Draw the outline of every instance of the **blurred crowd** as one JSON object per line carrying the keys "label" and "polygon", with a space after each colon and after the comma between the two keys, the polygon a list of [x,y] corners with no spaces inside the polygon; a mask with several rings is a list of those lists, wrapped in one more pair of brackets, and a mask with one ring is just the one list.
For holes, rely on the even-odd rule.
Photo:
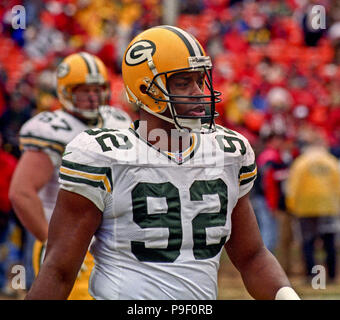
{"label": "blurred crowd", "polygon": [[[260,224],[263,234],[269,229],[266,245],[274,251],[278,242],[278,222],[274,213],[286,211],[284,184],[290,166],[306,144],[310,144],[317,131],[335,157],[340,158],[340,2],[329,0],[180,0],[178,4],[178,16],[176,25],[190,32],[197,37],[213,60],[215,89],[222,92],[223,100],[216,106],[219,113],[218,123],[242,133],[250,140],[258,157],[259,176],[254,189],[254,205],[260,222],[263,217],[257,213],[267,210],[271,216]],[[120,71],[121,60],[126,46],[138,32],[152,26],[162,24],[167,13],[163,9],[161,0],[9,0],[0,2],[0,124],[4,150],[18,158],[20,154],[18,143],[18,132],[23,123],[39,111],[53,110],[59,107],[55,89],[55,69],[59,62],[68,54],[82,50],[99,56],[109,69],[112,94],[112,104],[121,107],[136,119],[137,110],[126,103]],[[26,14],[26,29],[13,29],[12,24],[13,15],[12,8],[16,5],[24,6]],[[325,15],[315,16],[315,5],[324,9]]]}
{"label": "blurred crowd", "polygon": [[[340,42],[340,6],[336,1],[292,0],[246,1],[220,0],[188,0],[179,2],[177,25],[189,31],[197,37],[214,61],[214,80],[216,88],[223,92],[223,102],[218,105],[219,123],[241,131],[256,145],[259,136],[268,134],[268,130],[283,131],[293,139],[303,140],[311,125],[323,130],[335,153],[339,156],[340,124],[340,95],[337,89],[339,84]],[[126,104],[120,72],[121,59],[127,45],[134,35],[145,28],[163,23],[162,0],[145,0],[141,1],[127,0],[114,1],[110,0],[40,0],[28,1],[10,0],[0,6],[0,105],[1,127],[8,148],[18,155],[16,136],[18,127],[35,112],[59,107],[55,92],[55,68],[62,58],[73,52],[84,50],[99,56],[109,68],[112,88],[112,103],[119,105],[131,113],[136,111]],[[16,5],[23,5],[26,13],[25,29],[13,29],[12,24],[13,15],[12,8]],[[325,10],[325,22],[313,27],[313,18],[318,22],[312,9],[316,5],[321,5]]]}
{"label": "blurred crowd", "polygon": [[[23,1],[12,0],[1,1],[0,9],[0,124],[5,142],[5,148],[15,155],[19,156],[17,133],[21,125],[34,114],[41,111],[55,109],[60,106],[56,96],[56,82],[55,73],[56,67],[66,55],[83,50],[94,54],[101,58],[109,70],[112,89],[112,104],[119,104],[128,111],[132,110],[126,104],[120,72],[121,58],[128,43],[135,34],[148,26],[160,24],[161,20],[161,5],[159,0],[125,1],[100,0],[96,1],[82,0],[37,0]],[[15,16],[18,12],[12,12],[12,8],[17,5],[22,5],[25,10],[25,29],[14,29],[12,23]]]}

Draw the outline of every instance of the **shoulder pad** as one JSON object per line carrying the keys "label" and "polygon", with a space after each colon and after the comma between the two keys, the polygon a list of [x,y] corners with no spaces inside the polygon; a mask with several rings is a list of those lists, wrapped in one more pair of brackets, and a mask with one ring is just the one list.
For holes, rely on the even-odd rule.
{"label": "shoulder pad", "polygon": [[81,122],[61,110],[59,110],[52,112],[42,112],[38,114],[24,124],[20,131],[20,143],[23,148],[33,148],[42,149],[47,148],[60,153],[68,142],[77,134],[87,128]]}

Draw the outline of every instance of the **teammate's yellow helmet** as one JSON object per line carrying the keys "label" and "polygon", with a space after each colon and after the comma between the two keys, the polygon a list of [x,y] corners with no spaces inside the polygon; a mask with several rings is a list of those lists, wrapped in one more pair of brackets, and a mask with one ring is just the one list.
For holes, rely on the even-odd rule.
{"label": "teammate's yellow helmet", "polygon": [[[210,57],[205,54],[204,50],[198,41],[189,33],[179,28],[165,25],[148,29],[137,36],[133,39],[126,50],[122,63],[122,73],[126,91],[130,102],[134,102],[140,107],[150,113],[162,119],[175,124],[178,129],[186,128],[197,129],[201,129],[201,120],[205,121],[209,120],[212,126],[217,113],[215,111],[215,103],[221,101],[218,97],[221,93],[213,90],[211,74],[212,65]],[[203,104],[209,106],[208,115],[203,117],[185,116],[177,115],[174,105],[174,98],[179,97],[170,93],[167,86],[167,80],[172,74],[187,71],[201,71],[205,73],[205,83],[210,94],[194,97],[203,99]],[[161,114],[169,107],[172,117],[172,119]],[[191,96],[180,96],[183,98],[188,98]]]}
{"label": "teammate's yellow helmet", "polygon": [[100,99],[100,105],[106,105],[109,101],[109,86],[107,70],[103,62],[97,57],[91,54],[84,52],[68,55],[57,67],[57,92],[59,100],[65,109],[70,112],[74,112],[79,114],[86,119],[93,119],[98,117],[98,110],[84,110],[77,108],[72,91],[75,86],[83,84],[97,84],[102,86],[103,88]]}

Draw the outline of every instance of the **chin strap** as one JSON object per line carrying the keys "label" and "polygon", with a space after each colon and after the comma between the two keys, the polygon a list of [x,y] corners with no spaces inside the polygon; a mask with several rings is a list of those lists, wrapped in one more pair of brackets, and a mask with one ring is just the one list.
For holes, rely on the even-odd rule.
{"label": "chin strap", "polygon": [[196,130],[200,130],[201,128],[201,120],[200,118],[194,119],[188,119],[180,118],[176,115],[174,116],[172,112],[172,108],[169,108],[169,105],[168,107],[173,116],[177,118],[176,121],[172,118],[167,117],[161,114],[154,112],[149,108],[146,105],[142,104],[141,108],[151,114],[161,119],[170,123],[174,124],[177,130],[181,132],[187,131],[185,130],[187,129]]}

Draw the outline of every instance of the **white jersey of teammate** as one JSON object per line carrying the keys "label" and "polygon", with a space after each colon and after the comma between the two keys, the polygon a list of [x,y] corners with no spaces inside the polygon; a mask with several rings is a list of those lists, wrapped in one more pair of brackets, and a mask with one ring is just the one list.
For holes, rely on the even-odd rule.
{"label": "white jersey of teammate", "polygon": [[[41,112],[32,118],[24,124],[20,131],[20,144],[22,151],[31,150],[40,150],[48,154],[55,168],[53,176],[50,180],[39,192],[39,196],[43,204],[46,219],[49,221],[53,211],[59,189],[58,176],[62,157],[66,144],[70,142],[73,138],[81,132],[89,128],[88,126],[72,115],[60,109],[53,112]],[[108,106],[100,106],[99,111],[101,116],[97,126],[108,128],[128,128],[131,123],[131,120],[128,114],[120,109]]]}
{"label": "white jersey of teammate", "polygon": [[103,213],[103,220],[95,235],[90,250],[95,259],[95,266],[91,275],[89,289],[92,296],[97,299],[217,299],[217,275],[222,247],[229,238],[232,231],[231,214],[239,198],[249,192],[256,176],[256,168],[253,150],[246,138],[235,132],[218,126],[216,132],[207,134],[192,134],[190,147],[179,155],[160,151],[138,136],[137,122],[131,128],[123,130],[87,130],[76,137],[66,148],[60,172],[61,188],[81,195],[91,200]]}

